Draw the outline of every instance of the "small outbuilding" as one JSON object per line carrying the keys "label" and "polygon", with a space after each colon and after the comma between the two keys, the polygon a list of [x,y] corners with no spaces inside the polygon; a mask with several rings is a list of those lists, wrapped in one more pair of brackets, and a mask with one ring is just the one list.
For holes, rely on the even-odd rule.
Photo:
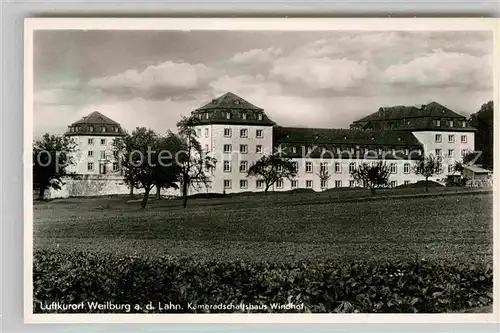
{"label": "small outbuilding", "polygon": [[492,187],[492,176],[493,174],[491,170],[485,169],[477,165],[465,165],[462,174],[463,178],[467,179],[468,186],[473,187]]}

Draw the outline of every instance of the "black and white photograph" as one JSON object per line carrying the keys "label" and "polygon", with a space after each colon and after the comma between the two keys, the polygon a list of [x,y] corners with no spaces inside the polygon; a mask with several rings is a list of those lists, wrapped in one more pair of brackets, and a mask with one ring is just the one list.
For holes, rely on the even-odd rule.
{"label": "black and white photograph", "polygon": [[29,19],[25,21],[25,314],[32,322],[111,321],[118,314],[121,321],[252,321],[369,321],[375,313],[389,315],[385,320],[422,321],[421,315],[454,315],[455,320],[492,321],[498,313],[493,282],[497,226],[494,160],[494,108],[497,98],[498,22],[485,20],[365,19]]}

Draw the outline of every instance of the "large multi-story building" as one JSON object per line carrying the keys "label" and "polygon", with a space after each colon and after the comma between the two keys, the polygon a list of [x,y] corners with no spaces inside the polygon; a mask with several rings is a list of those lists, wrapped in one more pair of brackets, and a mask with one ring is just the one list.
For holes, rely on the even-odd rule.
{"label": "large multi-story building", "polygon": [[[372,164],[382,160],[388,165],[391,171],[389,182],[391,187],[412,183],[424,179],[414,173],[413,166],[416,159],[432,154],[442,157],[443,170],[431,180],[443,181],[447,175],[454,173],[453,165],[465,152],[474,150],[474,128],[470,127],[466,118],[435,102],[418,107],[410,106],[383,107],[376,112],[354,122],[349,129],[304,128],[279,126],[267,116],[264,110],[229,92],[192,111],[192,116],[199,118],[199,124],[196,128],[198,139],[205,152],[217,160],[215,168],[208,172],[209,180],[208,185],[190,189],[190,193],[202,192],[227,193],[264,190],[264,183],[257,178],[247,176],[248,168],[266,154],[279,153],[291,158],[296,165],[297,175],[292,179],[284,179],[275,183],[271,190],[284,191],[299,188],[308,188],[318,191],[333,188],[359,186],[350,173],[362,163]],[[112,140],[125,134],[118,123],[97,112],[93,113],[70,125],[67,135],[75,138],[80,154],[73,171],[82,175],[105,175],[116,176],[121,171],[113,154]]]}
{"label": "large multi-story building", "polygon": [[117,174],[120,172],[118,162],[113,151],[113,140],[124,135],[124,132],[120,124],[96,111],[69,125],[65,135],[72,138],[77,147],[77,152],[74,157],[76,161],[68,170],[79,175],[104,175]]}
{"label": "large multi-story building", "polygon": [[272,190],[283,191],[298,188],[308,188],[319,191],[329,188],[358,186],[351,176],[351,171],[363,163],[375,163],[382,159],[392,170],[389,181],[391,187],[415,182],[423,178],[413,172],[414,161],[424,155],[434,154],[441,157],[443,162],[443,171],[432,179],[443,180],[447,174],[454,174],[453,165],[465,152],[474,150],[474,129],[468,125],[466,118],[435,102],[419,107],[399,106],[384,108],[353,123],[350,129],[326,129],[283,127],[276,125],[266,114],[262,108],[257,107],[233,93],[227,93],[192,112],[200,121],[197,131],[200,142],[207,152],[218,161],[212,176],[208,191],[222,193],[265,190],[263,182],[256,178],[247,178],[247,169],[264,154],[279,152],[291,158],[297,168],[297,176],[293,179],[284,179],[275,183]]}

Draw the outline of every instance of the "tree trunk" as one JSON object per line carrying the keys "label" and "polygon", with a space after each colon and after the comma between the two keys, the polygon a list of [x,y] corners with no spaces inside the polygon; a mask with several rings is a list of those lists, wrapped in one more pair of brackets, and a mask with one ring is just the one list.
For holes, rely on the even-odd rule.
{"label": "tree trunk", "polygon": [[428,177],[426,177],[425,180],[425,191],[428,192]]}
{"label": "tree trunk", "polygon": [[182,187],[183,199],[183,208],[185,208],[187,207],[188,195],[187,191],[188,185],[186,181],[183,181]]}
{"label": "tree trunk", "polygon": [[130,195],[132,197],[134,193],[134,189],[133,185],[128,186],[130,187],[129,197]]}
{"label": "tree trunk", "polygon": [[161,199],[161,187],[160,185],[156,185],[156,199],[159,200]]}
{"label": "tree trunk", "polygon": [[148,201],[150,189],[148,186],[146,189],[145,187],[145,191],[143,199],[141,203],[141,207],[143,210],[146,206]]}
{"label": "tree trunk", "polygon": [[375,195],[376,190],[374,189],[376,188],[372,187],[370,189],[371,195]]}
{"label": "tree trunk", "polygon": [[46,186],[42,185],[43,186],[40,186],[39,190],[39,194],[38,198],[39,200],[43,200],[44,199],[45,189],[46,191]]}

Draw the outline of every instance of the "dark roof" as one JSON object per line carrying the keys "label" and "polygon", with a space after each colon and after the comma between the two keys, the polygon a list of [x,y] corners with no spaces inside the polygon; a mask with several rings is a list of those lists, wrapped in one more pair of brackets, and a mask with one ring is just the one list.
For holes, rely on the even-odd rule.
{"label": "dark roof", "polygon": [[111,125],[115,125],[119,126],[120,124],[113,120],[107,117],[101,113],[97,111],[95,111],[77,121],[72,124],[72,126],[75,125],[84,124]]}
{"label": "dark roof", "polygon": [[[125,134],[119,123],[107,117],[98,111],[95,111],[68,126],[69,130],[64,135],[71,136],[85,135],[94,136],[121,136]],[[103,133],[103,129],[105,130]]]}
{"label": "dark roof", "polygon": [[[270,119],[265,113],[263,109],[256,106],[236,95],[230,92],[228,92],[209,103],[199,108],[192,111],[192,115],[199,117],[200,124],[221,124],[269,126],[275,125],[275,122]],[[229,113],[229,119],[226,117]]]}
{"label": "dark roof", "polygon": [[236,95],[231,92],[228,92],[223,95],[213,100],[209,103],[195,110],[203,110],[226,109],[236,109],[253,110],[262,111],[263,109],[256,106],[252,104],[240,97]]}
{"label": "dark roof", "polygon": [[314,145],[351,145],[404,146],[421,146],[421,144],[411,132],[394,130],[378,131],[371,131],[352,129],[338,129],[306,128],[284,127],[277,126],[273,128],[273,136],[275,144],[286,143]]}
{"label": "dark roof", "polygon": [[361,122],[383,120],[398,120],[408,118],[417,118],[421,117],[438,118],[456,118],[465,119],[467,118],[459,114],[436,102],[432,102],[426,105],[422,105],[420,108],[413,106],[405,106],[401,105],[389,107],[381,107],[378,111],[356,121],[354,122]]}

